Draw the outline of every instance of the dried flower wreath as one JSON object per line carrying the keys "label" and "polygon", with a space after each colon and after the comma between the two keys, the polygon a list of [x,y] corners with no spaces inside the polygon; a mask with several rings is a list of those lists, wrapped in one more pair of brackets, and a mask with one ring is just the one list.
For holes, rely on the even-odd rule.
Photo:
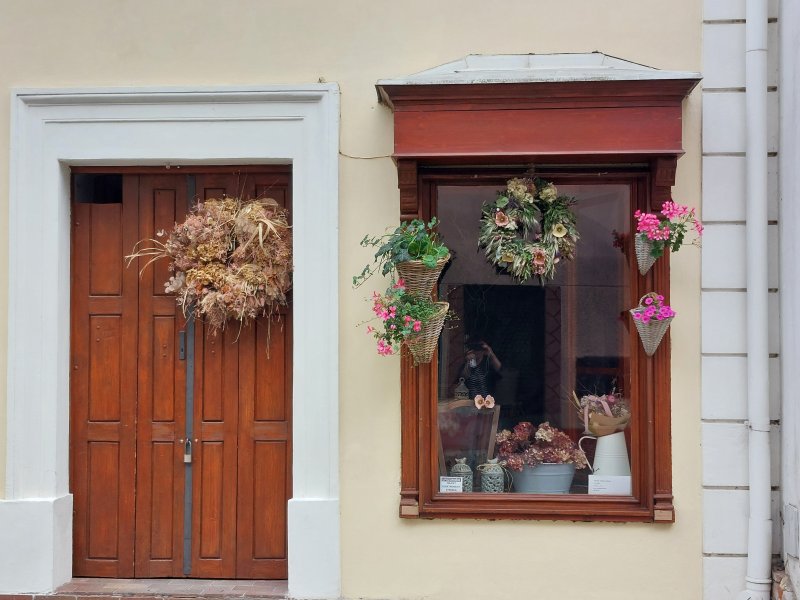
{"label": "dried flower wreath", "polygon": [[495,200],[483,204],[479,242],[479,246],[484,249],[488,260],[499,269],[505,270],[521,283],[536,275],[542,284],[554,277],[556,264],[563,260],[574,259],[576,242],[579,238],[575,215],[571,209],[575,202],[573,198],[561,195],[554,184],[540,179],[515,178],[508,181],[506,189],[500,192]]}
{"label": "dried flower wreath", "polygon": [[237,320],[243,325],[262,316],[271,315],[279,305],[285,305],[291,285],[292,259],[292,238],[286,210],[271,198],[249,200],[225,197],[199,202],[182,223],[176,224],[171,232],[159,231],[157,237],[166,237],[165,243],[155,238],[138,242],[128,260],[128,267],[137,258],[150,257],[141,272],[158,259],[170,258],[169,269],[173,274],[165,285],[165,292],[174,294],[185,315],[193,314],[204,321],[213,332],[223,329],[229,320]]}

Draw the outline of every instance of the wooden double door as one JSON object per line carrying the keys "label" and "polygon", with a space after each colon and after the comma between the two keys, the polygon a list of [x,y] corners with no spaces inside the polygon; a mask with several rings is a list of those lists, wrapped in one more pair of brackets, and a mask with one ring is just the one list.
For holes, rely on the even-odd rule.
{"label": "wooden double door", "polygon": [[71,382],[71,489],[74,496],[74,572],[75,576],[120,577],[286,578],[287,564],[286,510],[291,491],[291,309],[240,330],[235,324],[215,336],[204,331],[202,324],[187,321],[163,286],[169,276],[166,260],[150,266],[140,274],[145,258],[127,268],[123,260],[138,240],[154,238],[159,230],[169,231],[195,200],[222,196],[269,197],[290,205],[290,173],[284,168],[237,168],[154,172],[145,170],[103,175],[75,171],[90,194],[73,193],[72,215]]}

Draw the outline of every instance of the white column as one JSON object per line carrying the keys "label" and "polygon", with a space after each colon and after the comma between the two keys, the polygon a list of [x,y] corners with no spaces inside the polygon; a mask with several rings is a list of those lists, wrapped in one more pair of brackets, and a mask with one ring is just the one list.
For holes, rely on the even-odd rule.
{"label": "white column", "polygon": [[783,526],[783,558],[795,590],[800,590],[800,564],[798,560],[798,547],[800,543],[800,531],[798,527],[798,509],[800,505],[800,405],[797,400],[798,386],[794,367],[800,363],[800,271],[800,240],[796,231],[800,220],[800,178],[797,162],[800,157],[800,95],[797,90],[800,80],[800,3],[787,0],[780,3],[780,71],[779,75],[780,117],[779,184],[781,203],[780,207],[781,275],[782,300],[781,313],[782,328],[781,355],[783,367],[781,382],[782,463],[781,472]]}

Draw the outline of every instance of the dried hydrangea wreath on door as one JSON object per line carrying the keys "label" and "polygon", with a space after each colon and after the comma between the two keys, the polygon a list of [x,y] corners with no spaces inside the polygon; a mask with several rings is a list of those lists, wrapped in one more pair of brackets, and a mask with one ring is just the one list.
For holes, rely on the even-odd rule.
{"label": "dried hydrangea wreath on door", "polygon": [[554,184],[537,178],[515,178],[508,181],[505,190],[498,192],[496,200],[483,204],[479,242],[479,246],[484,249],[487,259],[499,269],[508,272],[521,283],[534,276],[543,284],[555,276],[556,266],[561,260],[572,260],[575,255],[575,246],[579,236],[576,226],[576,218],[571,208],[576,200],[560,194]]}
{"label": "dried hydrangea wreath on door", "polygon": [[152,239],[140,241],[128,257],[128,267],[137,258],[150,257],[142,271],[158,259],[170,258],[169,269],[173,274],[165,285],[166,293],[176,293],[176,301],[186,315],[192,314],[203,320],[213,332],[223,329],[228,321],[235,320],[244,325],[260,317],[273,314],[278,306],[287,304],[287,294],[291,287],[292,259],[292,238],[287,211],[271,198],[248,200],[225,197],[203,201],[191,210],[182,223],[177,223],[170,232],[160,231],[156,236],[167,240]]}

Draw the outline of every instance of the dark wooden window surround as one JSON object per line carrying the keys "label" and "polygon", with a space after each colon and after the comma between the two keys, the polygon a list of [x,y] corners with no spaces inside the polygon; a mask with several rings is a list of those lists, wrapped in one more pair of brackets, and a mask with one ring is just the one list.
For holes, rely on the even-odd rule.
{"label": "dark wooden window surround", "polygon": [[[495,174],[519,175],[533,165],[538,174],[567,183],[599,178],[633,185],[636,207],[656,211],[670,196],[682,147],[682,102],[697,83],[697,79],[651,80],[482,84],[377,85],[379,96],[394,112],[395,159],[397,164],[401,219],[429,218],[435,208],[435,186],[448,179],[464,181],[491,167]],[[404,518],[464,518],[674,522],[671,463],[670,346],[668,334],[655,355],[648,359],[637,340],[631,373],[637,393],[631,441],[633,496],[550,496],[514,494],[441,494],[437,492],[436,363],[414,367],[410,357],[403,357],[401,370],[402,458],[400,516]],[[657,289],[669,299],[669,257],[659,260],[646,276],[639,275],[631,249],[627,253],[635,292]]]}

